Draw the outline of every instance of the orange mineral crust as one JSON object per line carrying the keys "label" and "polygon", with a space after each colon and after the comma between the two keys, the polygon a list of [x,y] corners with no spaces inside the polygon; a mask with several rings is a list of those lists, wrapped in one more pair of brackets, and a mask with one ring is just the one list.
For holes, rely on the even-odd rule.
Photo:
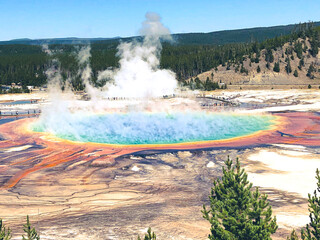
{"label": "orange mineral crust", "polygon": [[57,138],[49,134],[32,132],[28,127],[30,123],[37,119],[23,119],[0,125],[0,132],[3,139],[0,143],[0,151],[7,154],[1,159],[0,174],[4,176],[1,179],[1,188],[6,189],[14,187],[22,179],[29,174],[42,169],[51,168],[63,163],[70,162],[85,161],[89,162],[94,166],[113,166],[117,157],[142,151],[153,150],[167,151],[205,149],[222,148],[243,148],[262,145],[283,143],[288,144],[296,144],[308,146],[320,146],[320,117],[317,113],[301,112],[287,112],[274,114],[276,121],[271,130],[259,131],[250,135],[223,140],[208,141],[184,143],[171,144],[143,145],[117,145],[73,142]]}

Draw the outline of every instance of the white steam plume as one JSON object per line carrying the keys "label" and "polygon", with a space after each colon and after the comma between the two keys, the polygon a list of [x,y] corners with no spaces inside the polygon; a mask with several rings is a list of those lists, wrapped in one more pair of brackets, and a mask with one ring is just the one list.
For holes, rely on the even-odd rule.
{"label": "white steam plume", "polygon": [[[188,111],[199,107],[194,101],[184,100],[181,103],[179,99],[173,100],[145,99],[146,98],[154,98],[174,94],[178,85],[173,72],[169,70],[160,69],[160,55],[162,47],[160,39],[171,40],[170,31],[161,24],[159,15],[152,13],[147,13],[140,32],[144,36],[143,41],[139,42],[138,41],[121,43],[118,47],[118,55],[120,59],[119,63],[120,67],[112,70],[108,69],[98,74],[98,80],[105,82],[107,79],[107,84],[100,88],[94,87],[91,83],[93,74],[90,65],[90,61],[91,55],[89,46],[84,47],[77,49],[77,59],[80,66],[76,76],[80,77],[87,93],[91,97],[91,101],[83,101],[79,100],[80,96],[72,93],[71,88],[63,82],[59,67],[60,63],[56,60],[52,61],[54,66],[47,71],[48,79],[48,85],[51,103],[44,107],[38,123],[46,125],[46,131],[56,133],[58,128],[63,131],[72,131],[75,136],[78,130],[74,127],[75,119],[98,113],[115,112],[115,113],[147,111],[148,112],[164,112],[169,113],[175,109],[181,111]],[[114,97],[137,98],[135,99],[123,99],[120,101],[107,101],[106,97]],[[44,46],[44,51],[51,54],[48,47]],[[118,125],[120,131],[125,126]],[[67,79],[67,83],[72,83],[71,79]],[[64,91],[60,91],[63,85]],[[105,124],[117,124],[115,122]]]}
{"label": "white steam plume", "polygon": [[88,46],[82,47],[79,52],[78,51],[77,57],[79,64],[79,68],[78,75],[80,75],[82,81],[85,86],[85,88],[86,92],[90,95],[92,99],[96,98],[98,93],[99,93],[95,87],[93,86],[92,85],[90,81],[92,77],[92,70],[90,66],[90,64],[91,52],[90,54],[91,48],[89,44]]}
{"label": "white steam plume", "polygon": [[155,13],[146,13],[146,20],[142,23],[142,27],[140,33],[144,35],[144,40],[140,42],[121,43],[118,47],[118,52],[120,68],[113,70],[107,70],[103,71],[98,74],[98,81],[111,79],[111,83],[107,83],[102,89],[106,97],[130,97],[139,98],[160,97],[164,95],[169,95],[174,94],[178,85],[175,77],[175,73],[169,70],[164,69],[160,69],[160,54],[162,49],[160,39],[171,40],[170,32],[160,21],[160,16]]}

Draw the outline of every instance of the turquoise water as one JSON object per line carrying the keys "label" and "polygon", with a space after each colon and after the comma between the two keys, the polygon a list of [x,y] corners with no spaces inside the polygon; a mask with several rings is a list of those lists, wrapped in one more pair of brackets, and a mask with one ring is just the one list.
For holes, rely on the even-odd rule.
{"label": "turquoise water", "polygon": [[129,113],[127,114],[83,115],[79,114],[73,114],[67,117],[59,118],[59,120],[42,118],[32,126],[32,130],[38,132],[48,132],[60,138],[73,141],[102,143],[115,144],[164,144],[227,139],[254,133],[260,130],[266,130],[270,128],[275,117],[268,115],[245,115],[223,114],[191,113],[177,113],[173,114],[159,113]]}

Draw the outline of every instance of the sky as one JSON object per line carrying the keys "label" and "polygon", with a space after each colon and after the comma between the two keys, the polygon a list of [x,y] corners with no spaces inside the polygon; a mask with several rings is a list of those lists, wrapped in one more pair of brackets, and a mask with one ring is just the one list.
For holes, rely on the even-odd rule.
{"label": "sky", "polygon": [[0,0],[0,40],[8,40],[22,38],[32,38],[30,39],[69,37],[125,37],[138,35],[139,30],[147,12],[157,12],[162,18],[162,22],[174,33],[199,32],[210,32],[214,31],[290,24],[309,21],[320,21],[320,5],[319,0],[215,0],[40,0]]}

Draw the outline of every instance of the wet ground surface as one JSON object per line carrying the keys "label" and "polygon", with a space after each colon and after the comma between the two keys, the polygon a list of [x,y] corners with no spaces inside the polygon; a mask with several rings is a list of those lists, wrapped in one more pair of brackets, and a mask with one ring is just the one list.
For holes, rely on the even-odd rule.
{"label": "wet ground surface", "polygon": [[203,204],[207,204],[213,179],[221,176],[221,169],[228,156],[232,159],[239,158],[249,175],[249,180],[263,192],[268,194],[274,213],[278,218],[279,229],[273,239],[283,239],[294,228],[300,228],[308,221],[307,194],[315,189],[315,170],[320,164],[320,137],[319,114],[315,112],[292,112],[284,111],[278,115],[286,118],[286,125],[263,134],[222,143],[156,148],[115,148],[92,144],[75,144],[28,132],[21,128],[28,119],[9,122],[0,125],[1,140],[0,145],[0,201],[1,217],[13,230],[15,239],[21,239],[22,225],[27,214],[31,217],[32,222],[40,232],[43,239],[136,239],[137,234],[142,234],[150,225],[156,233],[159,239],[205,239],[209,232],[209,224],[202,217],[201,210]]}

